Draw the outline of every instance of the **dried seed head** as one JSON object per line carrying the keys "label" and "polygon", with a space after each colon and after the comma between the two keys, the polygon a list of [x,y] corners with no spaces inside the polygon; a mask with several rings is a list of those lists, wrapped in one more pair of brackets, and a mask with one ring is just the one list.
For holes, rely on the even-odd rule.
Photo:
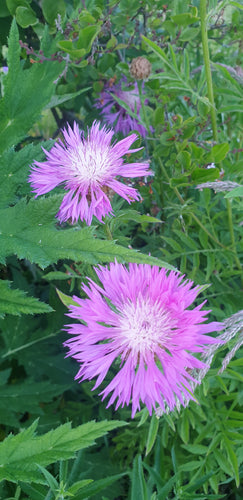
{"label": "dried seed head", "polygon": [[147,58],[143,57],[140,56],[132,60],[130,67],[130,75],[136,79],[144,79],[148,77],[150,75],[151,71],[151,64],[148,60]]}

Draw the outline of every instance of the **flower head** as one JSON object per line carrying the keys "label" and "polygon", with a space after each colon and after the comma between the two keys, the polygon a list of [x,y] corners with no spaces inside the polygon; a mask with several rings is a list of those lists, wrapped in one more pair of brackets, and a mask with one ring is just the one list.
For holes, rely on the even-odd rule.
{"label": "flower head", "polygon": [[151,64],[148,60],[147,58],[140,56],[138,57],[133,59],[130,66],[130,74],[136,79],[143,79],[148,78],[151,72]]}
{"label": "flower head", "polygon": [[193,355],[204,351],[207,344],[218,343],[217,339],[204,335],[222,329],[222,324],[215,322],[203,324],[207,312],[201,310],[203,303],[193,309],[188,309],[201,290],[199,286],[193,287],[193,281],[183,281],[183,276],[173,271],[168,273],[165,268],[160,269],[156,266],[130,264],[128,269],[123,265],[116,262],[110,264],[110,268],[101,266],[95,269],[102,286],[98,285],[91,280],[83,288],[87,295],[87,299],[73,298],[78,305],[70,306],[69,316],[85,323],[67,325],[66,328],[72,338],[63,344],[69,348],[69,354],[80,363],[80,368],[75,378],[82,380],[97,378],[94,388],[98,387],[104,379],[109,369],[113,370],[118,363],[118,370],[108,385],[101,393],[103,399],[110,395],[108,407],[116,401],[116,409],[121,405],[132,403],[132,418],[140,407],[140,400],[146,405],[150,413],[158,405],[164,411],[174,409],[178,400],[184,405],[193,397],[191,384],[195,381],[191,374],[192,369],[202,370],[206,365]]}
{"label": "flower head", "polygon": [[62,185],[67,192],[62,201],[57,217],[62,221],[71,219],[74,224],[78,219],[85,220],[89,226],[94,215],[100,220],[107,214],[112,214],[112,209],[110,201],[106,193],[111,189],[129,202],[141,199],[137,190],[117,180],[117,176],[133,178],[151,174],[148,163],[132,163],[124,164],[123,159],[124,155],[139,151],[142,148],[130,150],[129,149],[137,137],[135,133],[116,143],[111,143],[114,132],[104,127],[100,129],[99,122],[94,122],[85,139],[76,122],[72,129],[68,124],[68,129],[63,131],[65,144],[59,139],[49,152],[43,149],[47,158],[46,162],[34,162],[29,179],[36,196],[49,192],[57,186]]}
{"label": "flower head", "polygon": [[[136,82],[130,85],[129,84],[125,90],[122,87],[122,82],[111,86],[107,85],[105,87],[96,103],[97,108],[100,109],[102,114],[108,125],[110,125],[114,128],[115,132],[120,132],[124,135],[128,134],[130,131],[135,130],[139,132],[142,137],[145,137],[148,133],[145,127],[139,123],[140,117],[141,102],[139,95],[138,86]],[[133,113],[136,113],[138,119],[135,118],[129,115],[125,107],[124,107],[116,101],[115,97],[120,99],[130,108]]]}

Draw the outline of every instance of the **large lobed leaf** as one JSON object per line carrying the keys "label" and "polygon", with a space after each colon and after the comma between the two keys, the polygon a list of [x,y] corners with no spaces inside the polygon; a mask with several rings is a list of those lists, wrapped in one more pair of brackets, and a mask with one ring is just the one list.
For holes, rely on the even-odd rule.
{"label": "large lobed leaf", "polygon": [[37,62],[28,69],[23,69],[23,65],[20,61],[20,54],[19,35],[17,25],[15,20],[13,20],[10,32],[9,40],[8,59],[8,65],[9,71],[5,78],[4,87],[4,96],[0,102],[0,153],[12,146],[19,143],[26,135],[31,127],[40,115],[43,108],[48,105],[55,90],[55,81],[63,69],[63,64],[56,61],[45,61],[41,64]]}
{"label": "large lobed leaf", "polygon": [[1,299],[0,304],[0,317],[2,317],[6,314],[18,315],[23,314],[35,314],[46,313],[54,310],[47,304],[38,300],[37,298],[31,297],[26,296],[25,292],[21,290],[17,289],[10,289],[10,282],[6,280],[0,280],[0,295]]}
{"label": "large lobed leaf", "polygon": [[173,268],[159,259],[142,254],[134,250],[117,245],[114,241],[108,241],[97,239],[94,235],[94,229],[86,227],[84,228],[74,227],[60,231],[54,224],[54,216],[57,212],[60,205],[61,199],[59,195],[46,198],[41,198],[38,200],[32,200],[28,203],[24,200],[22,200],[14,206],[6,209],[0,210],[0,262],[4,263],[7,256],[15,254],[21,259],[28,259],[30,262],[38,264],[41,268],[44,268],[60,259],[70,259],[78,262],[83,261],[93,265],[103,262],[109,262],[115,259],[120,262],[138,262],[161,266],[171,269]]}
{"label": "large lobed leaf", "polygon": [[0,177],[1,181],[0,186],[0,208],[4,208],[16,202],[17,196],[23,193],[26,194],[30,191],[30,187],[27,181],[30,169],[30,165],[34,160],[41,161],[44,156],[41,145],[46,149],[48,149],[52,146],[52,141],[47,141],[37,145],[29,144],[19,151],[16,151],[12,148],[5,151],[0,157]]}
{"label": "large lobed leaf", "polygon": [[60,426],[55,429],[40,436],[36,436],[37,420],[28,429],[21,432],[17,436],[9,435],[0,445],[0,480],[7,480],[15,482],[19,480],[29,482],[46,483],[37,465],[45,467],[59,460],[66,460],[74,457],[76,451],[83,449],[95,444],[95,439],[105,435],[109,431],[122,426],[126,425],[125,422],[113,421],[112,422],[106,421],[98,422],[92,421],[72,429],[70,422]]}
{"label": "large lobed leaf", "polygon": [[[27,412],[31,414],[33,419],[44,414],[42,407],[43,403],[47,403],[51,401],[69,387],[68,385],[54,384],[49,381],[35,382],[31,379],[20,383],[11,383],[4,385],[0,385],[0,422],[5,425],[15,427],[19,427],[20,424],[19,419]],[[4,372],[0,372],[0,376],[4,374]]]}

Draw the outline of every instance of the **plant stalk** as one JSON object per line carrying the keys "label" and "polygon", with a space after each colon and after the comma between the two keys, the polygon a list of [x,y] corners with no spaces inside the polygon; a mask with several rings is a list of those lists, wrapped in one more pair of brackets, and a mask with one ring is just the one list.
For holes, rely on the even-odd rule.
{"label": "plant stalk", "polygon": [[203,55],[206,77],[208,94],[208,98],[211,106],[210,105],[211,120],[212,124],[213,136],[214,141],[218,142],[217,122],[216,115],[216,111],[215,107],[213,89],[212,76],[211,72],[210,63],[208,43],[207,29],[206,20],[206,14],[207,0],[200,0],[200,7],[201,31]]}

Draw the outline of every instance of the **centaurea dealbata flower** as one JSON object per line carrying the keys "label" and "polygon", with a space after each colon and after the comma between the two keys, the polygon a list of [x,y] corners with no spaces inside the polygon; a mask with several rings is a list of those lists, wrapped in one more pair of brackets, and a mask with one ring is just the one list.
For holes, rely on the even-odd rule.
{"label": "centaurea dealbata flower", "polygon": [[113,214],[111,204],[106,192],[113,191],[130,203],[141,198],[139,192],[134,188],[120,181],[119,177],[132,178],[146,176],[152,173],[147,162],[133,163],[124,163],[123,157],[138,151],[143,148],[129,149],[137,138],[135,133],[118,142],[111,143],[114,132],[104,127],[100,128],[99,122],[94,122],[88,133],[86,139],[80,130],[78,124],[74,123],[73,129],[69,126],[63,133],[65,144],[59,139],[49,152],[43,149],[46,155],[47,161],[43,162],[34,161],[29,179],[36,196],[43,195],[58,186],[63,186],[66,191],[57,216],[61,222],[69,220],[74,224],[80,219],[90,225],[94,215],[100,222],[106,214]]}
{"label": "centaurea dealbata flower", "polygon": [[[142,105],[141,102],[137,82],[124,86],[125,81],[120,81],[118,84],[106,85],[100,95],[96,102],[96,105],[107,124],[113,127],[116,132],[120,132],[124,135],[126,135],[131,131],[136,130],[143,138],[149,133],[144,126],[140,123],[140,110]],[[126,104],[134,114],[136,112],[137,118],[130,115],[124,106],[116,101],[115,96]]]}
{"label": "centaurea dealbata flower", "polygon": [[222,324],[217,322],[205,323],[207,311],[201,309],[204,303],[188,310],[202,289],[199,285],[194,287],[192,281],[186,280],[177,272],[160,269],[156,266],[129,264],[129,269],[116,262],[110,264],[110,268],[99,266],[95,270],[101,284],[100,286],[90,279],[88,285],[82,285],[87,298],[81,299],[75,296],[73,298],[77,305],[70,306],[70,317],[80,321],[66,326],[71,338],[63,344],[69,348],[69,355],[76,359],[81,366],[75,378],[81,381],[97,378],[94,389],[101,385],[110,369],[113,378],[100,394],[103,398],[110,397],[107,407],[116,402],[116,407],[132,404],[132,418],[140,408],[140,402],[145,403],[151,415],[152,410],[159,407],[162,411],[173,410],[179,400],[184,407],[190,399],[194,399],[192,385],[195,381],[191,373],[194,369],[201,370],[207,366],[196,355],[205,351],[207,345],[214,345],[218,340],[206,334],[222,329]]}

